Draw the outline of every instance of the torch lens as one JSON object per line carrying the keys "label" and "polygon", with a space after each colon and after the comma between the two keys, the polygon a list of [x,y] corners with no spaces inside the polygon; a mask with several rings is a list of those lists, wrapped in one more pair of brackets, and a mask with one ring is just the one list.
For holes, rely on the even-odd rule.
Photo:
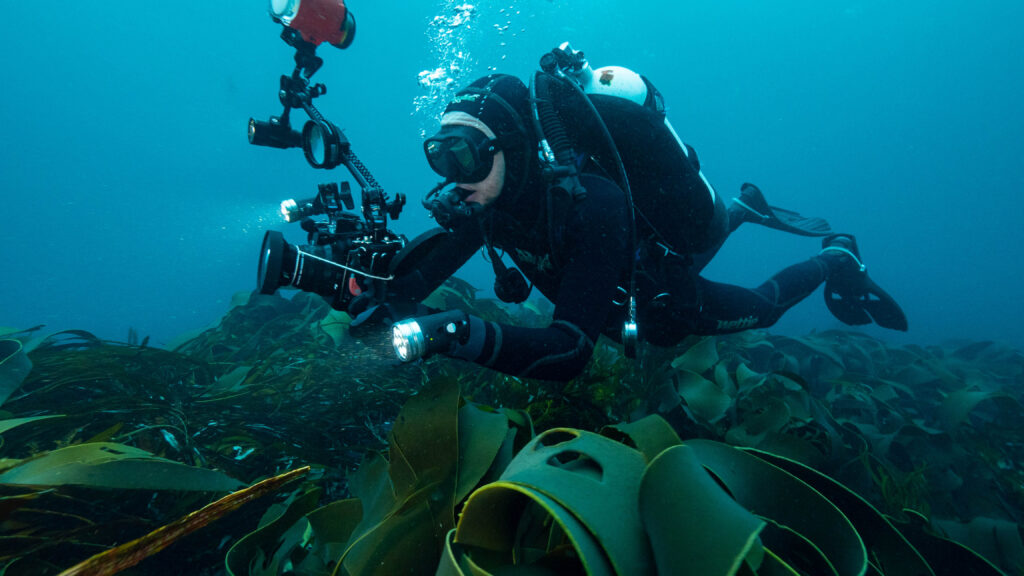
{"label": "torch lens", "polygon": [[394,323],[392,331],[393,346],[396,354],[402,362],[409,362],[422,357],[425,351],[425,339],[421,328],[415,320],[406,320],[395,324]]}

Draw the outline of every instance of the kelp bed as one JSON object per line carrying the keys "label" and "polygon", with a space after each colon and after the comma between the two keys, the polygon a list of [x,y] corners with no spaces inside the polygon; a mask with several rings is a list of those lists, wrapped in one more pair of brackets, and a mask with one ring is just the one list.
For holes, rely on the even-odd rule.
{"label": "kelp bed", "polygon": [[[394,361],[385,327],[349,334],[347,316],[331,311],[320,298],[298,293],[294,298],[241,295],[218,325],[164,351],[143,342],[110,343],[78,330],[41,337],[38,329],[0,335],[0,574],[56,574],[105,551],[74,574],[444,574],[836,574],[1024,574],[1024,553],[1019,530],[1024,492],[1024,431],[1020,425],[1024,355],[989,341],[941,347],[891,346],[858,333],[833,331],[792,338],[754,331],[721,338],[692,338],[674,349],[643,349],[640,361],[626,360],[612,343],[601,343],[585,375],[567,384],[516,379],[443,358],[406,366]],[[533,304],[512,309],[478,298],[467,284],[453,280],[431,297],[431,306],[463,308],[492,319],[540,326],[546,313]]]}

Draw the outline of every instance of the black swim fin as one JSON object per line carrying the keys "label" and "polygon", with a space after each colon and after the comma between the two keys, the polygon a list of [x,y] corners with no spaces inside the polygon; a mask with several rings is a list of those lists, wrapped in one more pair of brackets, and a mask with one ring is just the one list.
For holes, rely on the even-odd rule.
{"label": "black swim fin", "polygon": [[824,238],[822,254],[833,253],[837,258],[846,259],[834,266],[825,284],[825,302],[831,313],[842,322],[849,325],[861,325],[874,323],[885,328],[902,331],[908,331],[908,320],[898,303],[886,292],[870,279],[860,257],[855,238],[850,235],[836,234]]}
{"label": "black swim fin", "polygon": [[818,217],[806,217],[796,212],[768,205],[764,196],[757,186],[750,183],[744,183],[741,187],[741,193],[739,197],[733,199],[733,207],[729,208],[731,232],[744,222],[750,222],[797,235],[817,237],[833,234],[831,227],[827,221]]}

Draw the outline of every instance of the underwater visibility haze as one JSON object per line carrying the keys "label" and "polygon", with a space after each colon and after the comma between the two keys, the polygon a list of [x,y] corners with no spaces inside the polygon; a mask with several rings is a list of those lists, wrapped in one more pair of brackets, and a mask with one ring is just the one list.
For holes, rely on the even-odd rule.
{"label": "underwater visibility haze", "polygon": [[[433,132],[448,94],[423,87],[440,68],[457,87],[493,70],[527,76],[543,53],[568,40],[596,65],[617,64],[642,72],[663,92],[676,131],[700,153],[704,171],[719,193],[731,199],[744,181],[757,183],[777,204],[829,219],[836,230],[857,234],[869,270],[899,301],[911,319],[907,342],[929,343],[955,339],[995,339],[1024,345],[1018,328],[1024,316],[1016,285],[1024,274],[1019,222],[1024,113],[1019,105],[1024,73],[1014,62],[1024,50],[1015,25],[1024,9],[1016,2],[790,2],[768,5],[751,2],[591,2],[523,0],[478,3],[464,21],[452,21],[463,2],[368,3],[352,7],[359,24],[355,43],[345,51],[320,49],[325,65],[315,78],[330,90],[317,106],[348,135],[356,151],[390,194],[406,193],[412,201],[396,228],[410,237],[432,224],[416,201],[436,182],[422,156],[422,136]],[[292,55],[260,3],[213,3],[198,14],[176,7],[114,3],[103,10],[60,0],[44,12],[24,4],[12,8],[17,23],[5,36],[2,120],[6,135],[1,167],[4,326],[88,329],[105,338],[126,339],[130,327],[159,345],[215,321],[226,309],[233,292],[252,289],[256,256],[263,230],[275,227],[300,242],[304,233],[281,222],[276,209],[282,198],[315,196],[316,184],[340,176],[311,170],[298,152],[255,148],[245,141],[246,120],[278,114],[277,77],[291,71]],[[816,243],[749,227],[731,238],[706,275],[715,280],[753,287],[785,264],[816,254]],[[793,335],[840,326],[814,296],[788,313],[776,329]],[[481,265],[462,277],[484,291],[491,287],[490,268]]]}

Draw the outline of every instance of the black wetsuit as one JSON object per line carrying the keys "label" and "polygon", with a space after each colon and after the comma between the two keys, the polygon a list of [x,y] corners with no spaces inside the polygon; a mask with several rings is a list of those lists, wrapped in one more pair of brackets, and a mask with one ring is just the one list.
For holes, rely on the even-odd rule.
{"label": "black wetsuit", "polygon": [[717,334],[773,325],[788,308],[811,293],[826,279],[828,259],[817,257],[787,268],[753,290],[708,281],[699,274],[727,237],[730,225],[724,203],[701,175],[695,152],[681,143],[665,122],[659,101],[650,97],[645,107],[613,97],[595,97],[591,99],[601,113],[623,158],[637,210],[638,247],[631,247],[630,218],[625,192],[616,182],[606,152],[585,149],[596,137],[573,121],[573,106],[560,110],[581,154],[582,181],[586,196],[567,203],[549,219],[546,191],[535,165],[515,199],[502,198],[479,219],[458,227],[419,264],[415,273],[392,282],[389,298],[420,300],[460,268],[487,240],[509,256],[538,290],[554,304],[553,322],[547,328],[528,328],[490,323],[471,317],[469,342],[455,350],[454,355],[506,373],[543,379],[568,380],[582,372],[601,333],[617,340],[626,317],[626,290],[635,258],[639,337],[656,345],[672,345],[689,334]]}

